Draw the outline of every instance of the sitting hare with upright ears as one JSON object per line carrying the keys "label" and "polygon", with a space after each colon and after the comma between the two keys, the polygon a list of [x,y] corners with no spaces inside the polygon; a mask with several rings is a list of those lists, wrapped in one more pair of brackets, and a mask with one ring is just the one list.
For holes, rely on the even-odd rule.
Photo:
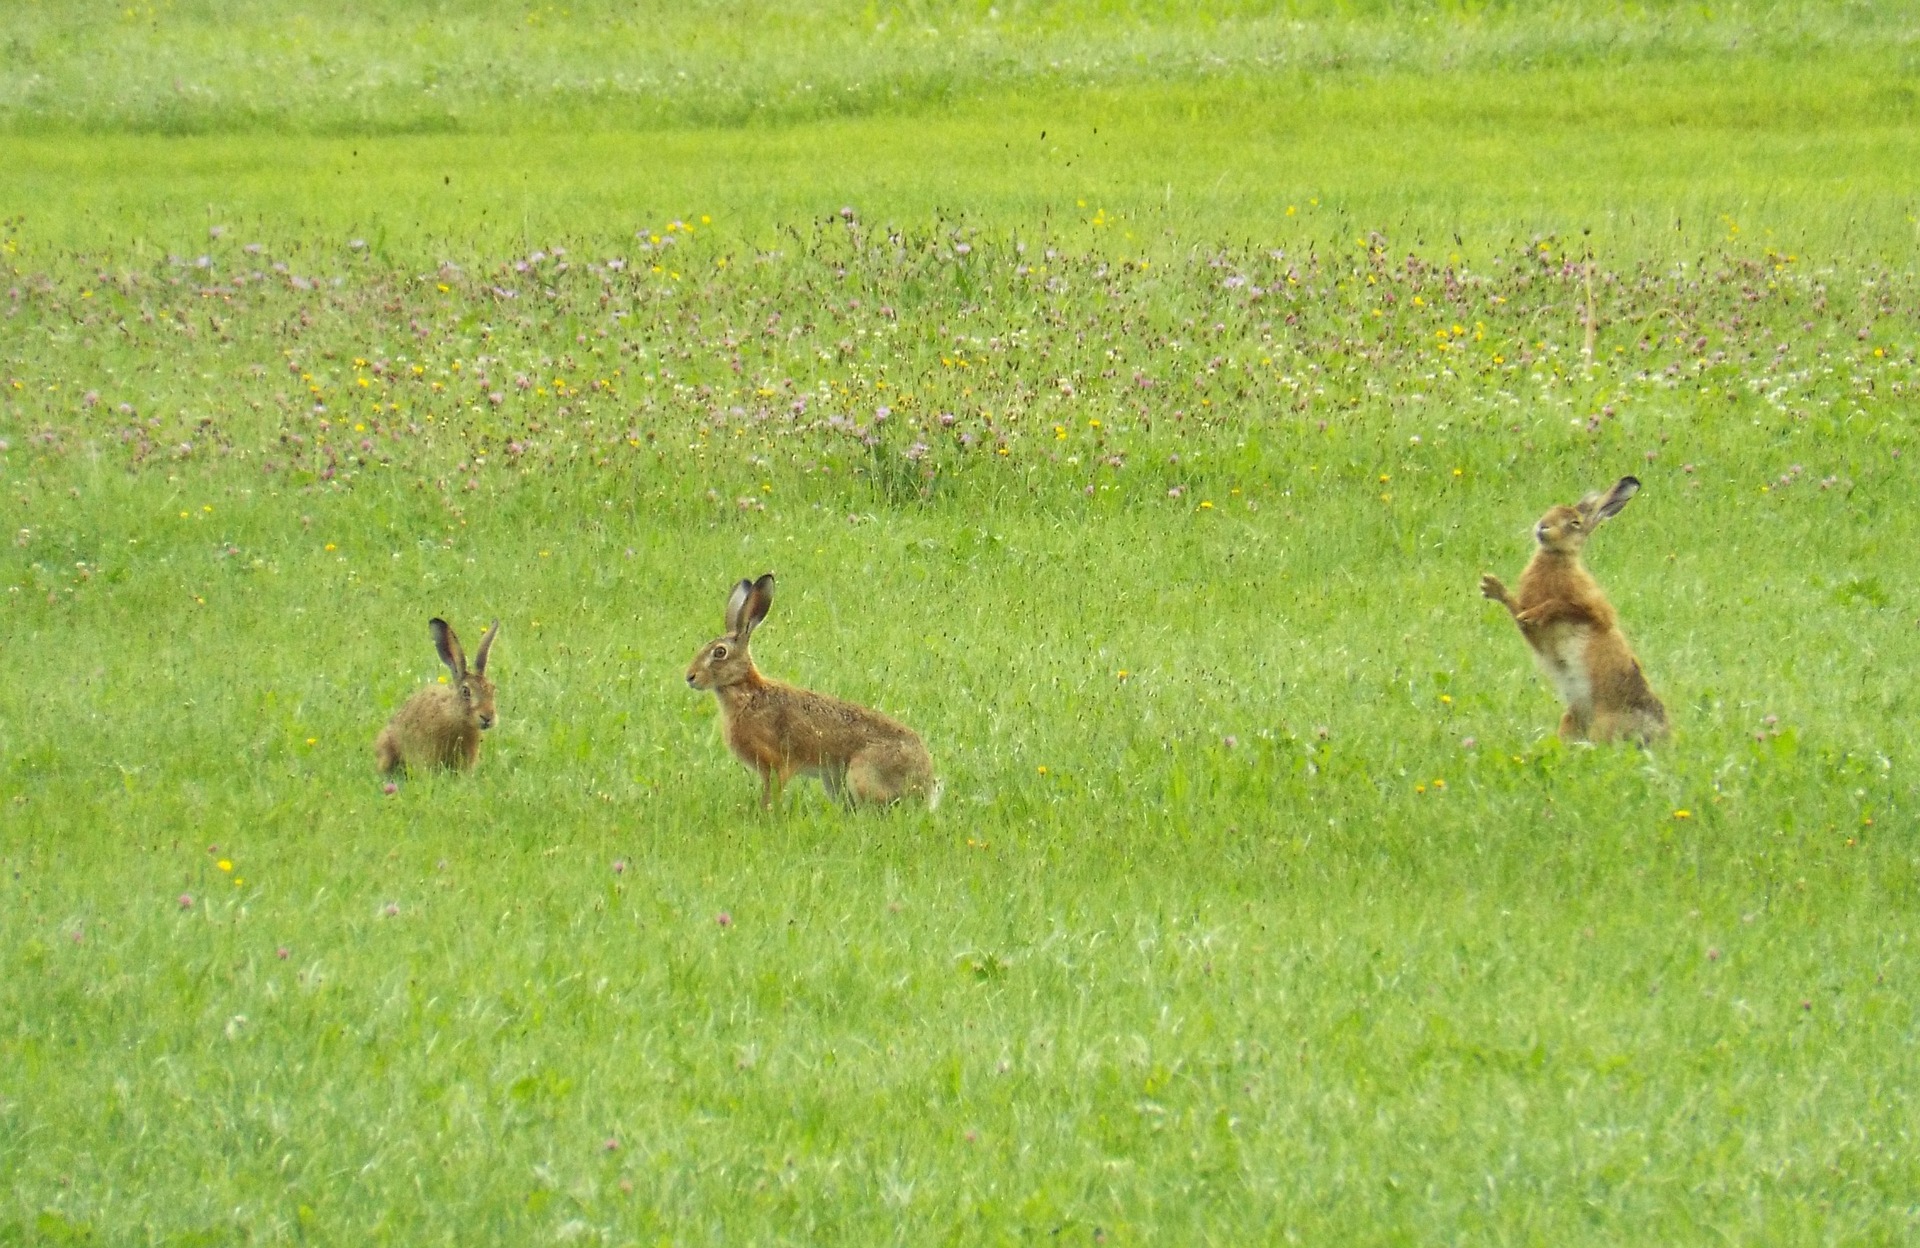
{"label": "sitting hare with upright ears", "polygon": [[1562,505],[1550,509],[1534,527],[1538,547],[1521,575],[1517,599],[1492,573],[1481,577],[1482,594],[1507,607],[1542,669],[1567,705],[1558,733],[1563,739],[1605,742],[1624,737],[1645,744],[1668,735],[1666,709],[1651,690],[1601,588],[1582,563],[1581,552],[1595,527],[1619,512],[1638,491],[1641,483],[1630,476],[1621,478],[1604,494],[1593,492],[1572,506]]}
{"label": "sitting hare with upright ears", "polygon": [[374,743],[380,772],[439,766],[470,770],[478,759],[482,732],[495,724],[495,686],[485,675],[489,652],[499,630],[496,619],[481,640],[471,668],[452,628],[443,620],[435,617],[428,624],[439,656],[451,672],[451,683],[421,689],[394,715]]}
{"label": "sitting hare with upright ears", "polygon": [[749,656],[749,638],[771,609],[775,577],[770,572],[756,581],[740,580],[725,606],[726,634],[706,644],[693,659],[685,678],[693,689],[714,691],[721,709],[727,743],[734,754],[761,776],[763,808],[770,808],[787,781],[797,773],[818,776],[830,795],[846,803],[890,804],[911,793],[923,796],[932,807],[940,794],[932,772],[932,760],[920,738],[909,727],[871,709],[763,677]]}

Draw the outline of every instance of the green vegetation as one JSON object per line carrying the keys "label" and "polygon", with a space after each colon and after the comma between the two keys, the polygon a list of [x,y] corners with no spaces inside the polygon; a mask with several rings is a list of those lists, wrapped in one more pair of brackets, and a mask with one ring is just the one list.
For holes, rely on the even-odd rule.
{"label": "green vegetation", "polygon": [[[1505,246],[1537,233],[1591,231],[1589,242],[1624,263],[1716,245],[1730,217],[1751,237],[1852,258],[1908,256],[1919,237],[1920,199],[1907,172],[1920,163],[1920,29],[1909,5],[1665,6],[1292,5],[1276,15],[1250,5],[895,6],[342,4],[294,16],[281,4],[73,5],[26,0],[9,11],[0,71],[0,132],[7,158],[0,213],[27,215],[31,237],[50,248],[193,250],[218,223],[287,243],[360,237],[395,248],[398,260],[499,257],[565,239],[626,238],[639,223],[705,212],[752,241],[852,203],[878,222],[920,226],[945,213],[1008,229],[1108,211],[1144,240],[1301,242],[1388,230],[1402,244]],[[1327,210],[1312,224],[1286,214],[1314,198]]]}
{"label": "green vegetation", "polygon": [[[420,10],[418,14],[24,6],[2,18],[0,262],[0,1044],[0,1243],[701,1241],[1907,1242],[1920,1226],[1915,1148],[1915,601],[1899,560],[1916,546],[1913,26],[1899,10],[1372,10],[934,9]],[[682,674],[738,577],[774,569],[782,588],[754,650],[766,671],[893,712],[924,734],[948,787],[941,808],[845,814],[807,783],[770,817]],[[1566,748],[1551,736],[1560,711],[1479,573],[1517,574],[1539,512],[1630,470],[1647,488],[1589,552],[1677,729],[1661,750]],[[436,666],[425,623],[442,613],[471,637],[496,614],[500,721],[472,774],[380,783],[372,736]]]}

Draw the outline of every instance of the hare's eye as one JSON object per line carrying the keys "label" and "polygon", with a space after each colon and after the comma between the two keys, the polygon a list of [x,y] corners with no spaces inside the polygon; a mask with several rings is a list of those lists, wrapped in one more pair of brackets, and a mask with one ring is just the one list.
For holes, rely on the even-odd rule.
{"label": "hare's eye", "polygon": [[1569,528],[1577,530],[1582,527],[1582,521],[1577,518],[1569,520]]}
{"label": "hare's eye", "polygon": [[716,660],[724,660],[729,653],[728,648],[724,645],[716,645],[712,652],[712,658]]}

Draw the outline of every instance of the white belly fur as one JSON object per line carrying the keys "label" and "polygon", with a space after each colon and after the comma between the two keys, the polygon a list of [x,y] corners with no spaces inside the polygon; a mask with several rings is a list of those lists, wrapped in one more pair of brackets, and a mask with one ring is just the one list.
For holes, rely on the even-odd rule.
{"label": "white belly fur", "polygon": [[1549,628],[1539,640],[1535,656],[1543,672],[1568,707],[1584,714],[1591,711],[1592,687],[1586,660],[1586,651],[1591,632],[1590,626],[1583,624],[1558,624]]}

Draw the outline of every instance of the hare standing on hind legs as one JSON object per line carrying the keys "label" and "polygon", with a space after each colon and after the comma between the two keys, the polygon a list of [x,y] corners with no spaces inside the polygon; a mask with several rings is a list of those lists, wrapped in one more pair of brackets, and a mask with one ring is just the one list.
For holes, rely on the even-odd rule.
{"label": "hare standing on hind legs", "polygon": [[720,706],[727,743],[734,755],[758,773],[762,781],[761,805],[768,809],[794,774],[818,775],[829,794],[846,803],[889,804],[910,793],[923,796],[932,807],[940,794],[932,773],[932,761],[921,739],[907,726],[868,708],[763,677],[751,659],[748,640],[770,610],[775,580],[770,572],[756,581],[740,580],[726,605],[726,633],[701,648],[685,676],[692,689],[714,691]]}
{"label": "hare standing on hind legs", "polygon": [[1482,594],[1507,607],[1542,669],[1567,705],[1558,732],[1563,739],[1605,742],[1624,736],[1644,745],[1668,735],[1667,711],[1651,690],[1601,588],[1582,564],[1581,552],[1594,528],[1620,511],[1641,487],[1636,478],[1622,477],[1606,494],[1591,493],[1574,505],[1551,508],[1535,526],[1537,548],[1521,576],[1517,598],[1491,573],[1481,577]]}
{"label": "hare standing on hind legs", "polygon": [[477,760],[483,731],[495,722],[495,687],[485,675],[489,652],[499,629],[496,619],[481,640],[470,670],[464,650],[452,629],[443,619],[433,618],[429,625],[438,654],[451,672],[451,683],[419,690],[393,717],[375,740],[377,763],[381,772],[437,766],[470,770]]}

